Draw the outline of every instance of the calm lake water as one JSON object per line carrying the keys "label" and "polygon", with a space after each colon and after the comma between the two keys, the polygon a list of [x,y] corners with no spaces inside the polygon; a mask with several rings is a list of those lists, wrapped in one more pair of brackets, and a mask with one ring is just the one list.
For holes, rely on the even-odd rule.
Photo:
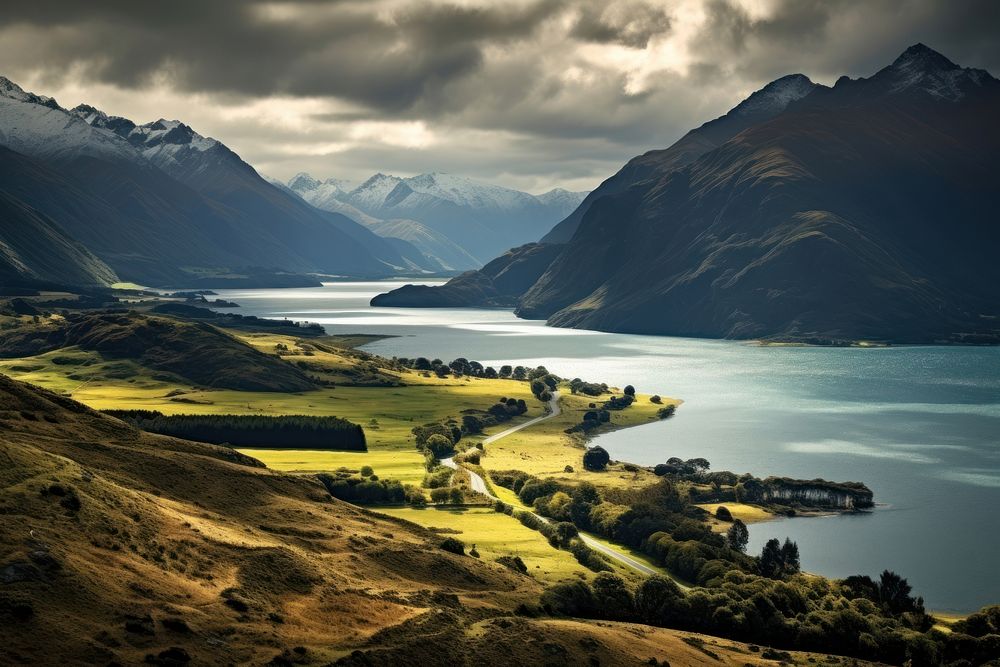
{"label": "calm lake water", "polygon": [[465,357],[489,364],[544,365],[559,375],[636,386],[639,391],[680,398],[686,401],[672,420],[600,436],[597,441],[617,458],[651,466],[672,456],[708,458],[713,469],[839,481],[863,481],[873,489],[879,508],[865,515],[785,519],[751,526],[751,549],[757,552],[768,538],[788,536],[799,543],[804,569],[834,577],[892,569],[908,579],[930,608],[941,611],[969,611],[1000,602],[1000,518],[1000,348],[912,347],[877,349],[768,348],[735,342],[612,334],[548,328],[540,322],[520,320],[503,310],[401,309],[369,308],[370,297],[404,283],[330,283],[322,288],[220,291],[221,298],[238,301],[241,313],[322,323],[330,333],[374,333],[398,336],[367,345],[366,350],[389,356]]}

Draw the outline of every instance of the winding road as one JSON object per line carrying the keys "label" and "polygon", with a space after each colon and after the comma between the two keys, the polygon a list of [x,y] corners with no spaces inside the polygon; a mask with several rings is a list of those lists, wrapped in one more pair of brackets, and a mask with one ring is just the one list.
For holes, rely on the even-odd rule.
{"label": "winding road", "polygon": [[[661,573],[637,560],[608,547],[587,534],[581,532],[578,537],[589,547],[612,559],[616,560],[628,567],[646,575],[656,575]],[[559,392],[553,392],[552,399],[548,402],[549,410],[547,414],[537,417],[488,437],[482,441],[484,445],[493,443],[518,431],[533,425],[560,415]],[[466,469],[470,477],[471,489],[494,500],[500,500],[491,493],[484,479],[474,471]],[[457,470],[459,466],[452,457],[441,460],[442,465]],[[532,513],[541,521],[548,523],[548,519],[539,515]]]}

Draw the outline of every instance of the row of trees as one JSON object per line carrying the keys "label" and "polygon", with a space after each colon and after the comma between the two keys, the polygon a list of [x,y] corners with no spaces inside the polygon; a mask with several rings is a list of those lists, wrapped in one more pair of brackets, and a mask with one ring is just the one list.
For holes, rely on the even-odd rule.
{"label": "row of trees", "polygon": [[[983,664],[1000,654],[1000,635],[985,633],[976,635],[960,634],[966,628],[958,623],[950,635],[929,629],[930,621],[910,594],[906,580],[887,570],[866,592],[856,589],[856,580],[872,580],[867,577],[852,577],[842,581],[800,576],[778,581],[732,569],[721,574],[709,587],[684,591],[672,580],[658,576],[649,577],[634,588],[612,573],[599,573],[590,585],[582,580],[558,584],[546,590],[541,600],[544,611],[574,616],[643,623],[719,635],[735,639],[789,649],[845,654],[875,661],[916,666],[946,664]],[[881,603],[879,596],[897,599],[903,601],[894,608]]]}
{"label": "row of trees", "polygon": [[169,436],[210,443],[250,447],[305,448],[329,450],[367,451],[365,435],[361,426],[337,417],[295,415],[285,416],[236,415],[167,415],[151,410],[108,410],[104,412],[143,430]]}
{"label": "row of trees", "polygon": [[457,377],[467,376],[494,379],[532,380],[550,373],[542,366],[532,369],[522,366],[502,365],[498,369],[492,366],[485,366],[480,362],[462,357],[457,358],[447,363],[438,358],[430,359],[423,357],[412,358],[400,357],[394,357],[394,362],[400,366],[418,371],[433,372],[440,377],[446,377],[450,375]]}

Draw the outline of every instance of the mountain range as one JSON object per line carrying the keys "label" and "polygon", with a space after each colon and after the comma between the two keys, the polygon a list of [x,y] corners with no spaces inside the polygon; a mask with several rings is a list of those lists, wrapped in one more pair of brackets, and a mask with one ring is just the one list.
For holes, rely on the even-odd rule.
{"label": "mountain range", "polygon": [[[194,285],[202,281],[262,281],[266,284],[297,283],[292,274],[316,273],[377,278],[403,272],[440,271],[443,267],[403,240],[382,238],[346,216],[316,209],[288,191],[275,187],[221,142],[201,136],[183,122],[162,120],[141,125],[82,104],[71,110],[62,108],[54,99],[27,92],[6,78],[0,77],[0,147],[4,148],[0,194],[5,207],[59,241],[37,245],[33,259],[24,249],[12,224],[0,227],[0,274],[30,279],[51,274],[46,267],[64,265],[63,281],[107,282],[113,277],[149,285]],[[37,256],[51,246],[52,256]]]}
{"label": "mountain range", "polygon": [[[593,192],[543,239],[555,258],[542,268],[524,263],[519,282],[532,285],[512,298],[519,317],[547,319],[550,325],[623,332],[730,338],[757,338],[825,342],[867,340],[898,342],[995,342],[1000,339],[1000,264],[995,259],[1000,233],[995,216],[1000,187],[996,158],[1000,151],[1000,82],[985,71],[961,67],[920,43],[868,78],[841,77],[833,87],[816,85],[799,73],[773,81],[722,117],[693,130],[669,148],[637,156]],[[492,278],[466,273],[430,294],[404,289],[376,298],[377,305],[434,305],[471,281]]]}
{"label": "mountain range", "polygon": [[404,178],[378,173],[354,188],[346,181],[333,178],[321,181],[303,172],[288,180],[287,186],[317,208],[344,214],[360,222],[381,235],[400,238],[412,243],[423,252],[451,269],[466,269],[479,267],[508,248],[537,240],[561,220],[577,208],[587,193],[556,188],[539,196],[450,174],[430,173]]}

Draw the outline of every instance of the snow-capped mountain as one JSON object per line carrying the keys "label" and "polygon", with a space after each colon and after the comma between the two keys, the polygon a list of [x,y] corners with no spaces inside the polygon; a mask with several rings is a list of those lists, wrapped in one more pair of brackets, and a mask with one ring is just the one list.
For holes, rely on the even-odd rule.
{"label": "snow-capped mountain", "polygon": [[731,113],[742,116],[774,115],[784,110],[791,102],[801,99],[813,90],[816,86],[808,77],[802,74],[790,74],[782,77],[768,84],[763,88],[753,93],[733,109]]}
{"label": "snow-capped mountain", "polygon": [[[379,173],[349,191],[333,179],[322,182],[307,174],[297,174],[287,185],[313,205],[326,210],[343,211],[346,204],[365,215],[381,220],[418,222],[423,228],[414,232],[414,238],[428,239],[428,232],[441,236],[453,245],[465,249],[474,264],[457,266],[452,268],[470,268],[511,247],[536,240],[543,235],[559,220],[575,209],[587,194],[557,189],[539,196],[446,173],[428,173],[406,178]],[[440,248],[421,248],[432,254],[440,254]]]}
{"label": "snow-capped mountain", "polygon": [[72,159],[82,157],[90,157],[140,163],[144,162],[129,146],[110,133],[96,131],[90,124],[61,108],[55,99],[25,91],[15,83],[0,75],[0,144],[23,154],[44,159]]}
{"label": "snow-capped mountain", "polygon": [[422,256],[412,245],[395,239],[386,240],[345,216],[316,209],[291,192],[271,185],[223,143],[203,136],[181,121],[162,119],[142,125],[84,104],[67,111],[50,98],[28,92],[9,80],[0,77],[0,145],[38,162],[38,170],[14,170],[2,185],[15,194],[20,204],[37,209],[106,263],[123,279],[148,284],[178,284],[212,275],[252,274],[277,276],[285,272],[387,277],[401,271],[439,271],[441,265]]}
{"label": "snow-capped mountain", "polygon": [[936,100],[959,101],[967,94],[988,84],[993,85],[996,80],[985,70],[973,68],[964,68],[952,62],[945,56],[922,44],[918,43],[908,48],[892,63],[867,79],[854,80],[842,76],[833,89],[842,89],[847,86],[855,90],[857,94],[872,95],[877,91],[884,95],[896,95],[902,93],[925,94]]}

